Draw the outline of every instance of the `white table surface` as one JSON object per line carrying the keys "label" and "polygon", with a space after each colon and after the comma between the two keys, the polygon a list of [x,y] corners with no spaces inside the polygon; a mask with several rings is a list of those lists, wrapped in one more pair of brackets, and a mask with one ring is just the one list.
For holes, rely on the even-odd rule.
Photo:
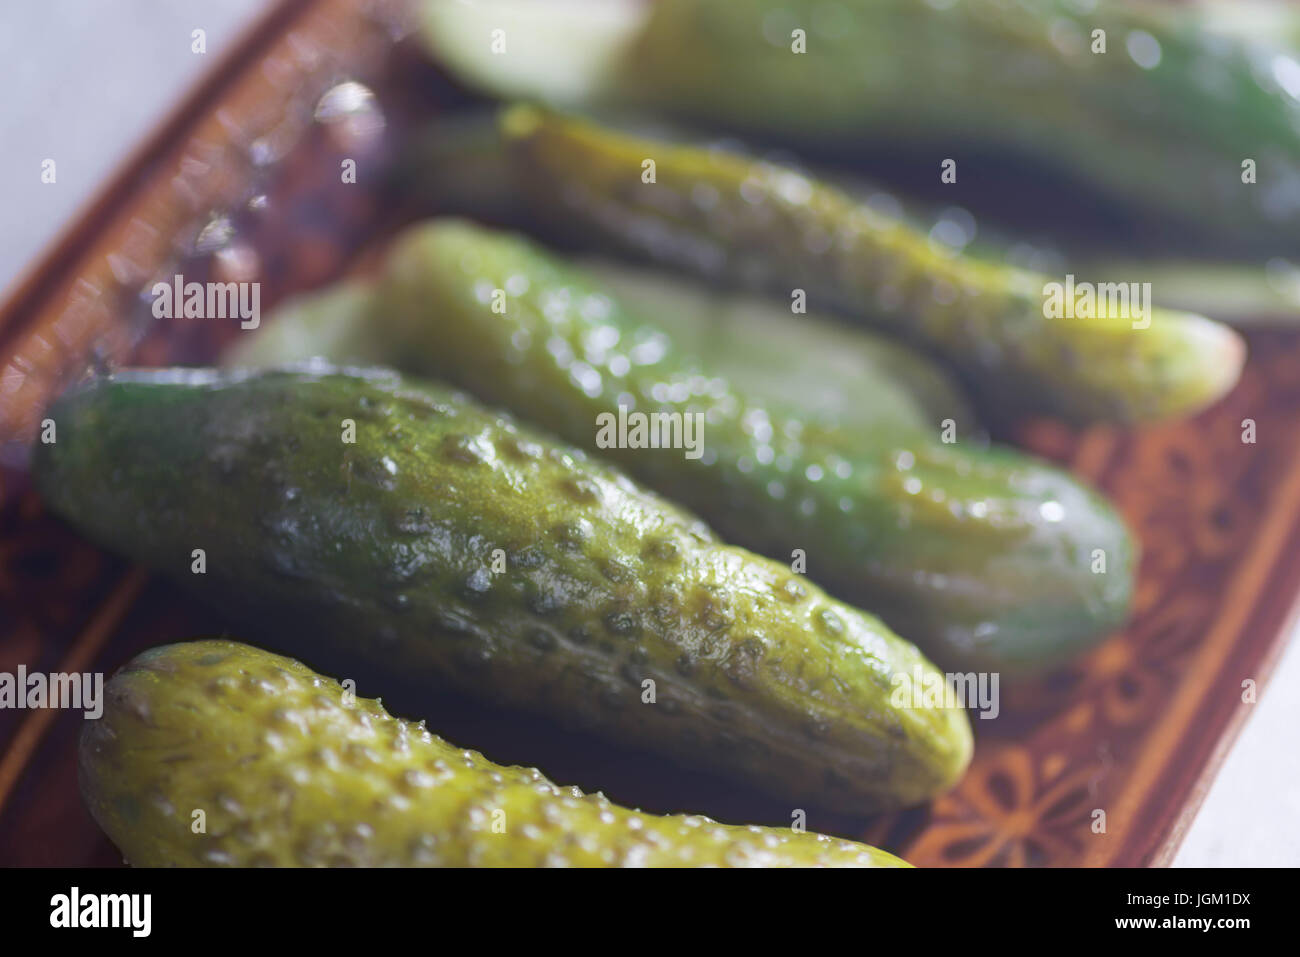
{"label": "white table surface", "polygon": [[[267,0],[13,0],[0,15],[0,217],[0,290],[6,288],[67,222],[138,141],[194,81],[238,36],[240,29]],[[1300,642],[1293,641],[1215,782],[1176,859],[1175,866],[1294,866],[1300,863],[1300,687]],[[41,184],[41,162],[48,157],[57,161],[57,184]],[[207,54],[191,52],[191,30],[206,29]]]}

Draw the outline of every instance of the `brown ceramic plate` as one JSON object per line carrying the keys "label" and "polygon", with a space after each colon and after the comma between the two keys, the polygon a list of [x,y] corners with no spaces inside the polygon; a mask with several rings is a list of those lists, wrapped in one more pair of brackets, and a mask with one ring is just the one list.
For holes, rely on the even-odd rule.
{"label": "brown ceramic plate", "polygon": [[[378,169],[410,119],[439,110],[458,96],[403,40],[398,6],[380,0],[281,0],[160,128],[11,295],[0,316],[0,671],[112,671],[144,646],[224,631],[224,624],[154,579],[91,546],[45,512],[22,475],[22,456],[50,396],[92,367],[127,362],[150,365],[212,360],[238,325],[205,320],[152,322],[141,292],[172,274],[260,279],[263,310],[289,294],[364,267],[363,252],[411,215],[387,200]],[[1255,334],[1243,382],[1225,401],[1195,420],[1130,434],[1098,430],[1075,435],[1045,422],[1022,429],[1022,444],[1064,463],[1105,490],[1140,534],[1144,550],[1136,613],[1129,627],[1079,664],[1019,696],[990,727],[979,727],[978,757],[961,786],[931,806],[884,818],[854,819],[812,813],[810,827],[869,839],[921,865],[1150,865],[1168,862],[1250,707],[1242,683],[1262,684],[1292,621],[1300,580],[1300,336]],[[654,811],[698,811],[732,822],[788,824],[788,809],[654,758],[447,699],[421,710],[447,738],[503,761],[538,764],[552,776]],[[81,718],[77,712],[5,710],[0,722],[0,865],[114,865],[120,858],[82,808],[76,789],[75,744]],[[323,94],[350,79],[373,89],[388,124],[378,138],[348,141],[346,126],[312,118]],[[342,158],[358,160],[358,184],[339,187]],[[1242,444],[1242,421],[1255,420],[1257,443]]]}

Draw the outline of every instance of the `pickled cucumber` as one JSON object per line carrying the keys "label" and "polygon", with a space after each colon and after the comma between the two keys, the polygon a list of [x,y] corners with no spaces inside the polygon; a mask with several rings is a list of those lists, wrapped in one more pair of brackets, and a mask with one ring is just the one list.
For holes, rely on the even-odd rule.
{"label": "pickled cucumber", "polygon": [[243,623],[265,643],[341,672],[362,665],[410,681],[451,688],[733,776],[770,793],[827,808],[862,811],[921,802],[953,785],[971,757],[971,731],[964,710],[923,691],[943,678],[919,652],[871,616],[833,600],[784,566],[721,543],[699,520],[581,453],[443,388],[384,371],[316,369],[236,374],[197,369],[128,372],[64,395],[47,413],[57,424],[57,443],[36,447],[33,478],[49,506],[93,539],[167,574]]}
{"label": "pickled cucumber", "polygon": [[1066,294],[1067,276],[1056,279],[938,249],[924,235],[837,190],[793,170],[729,153],[625,135],[589,122],[528,106],[516,106],[502,113],[502,131],[519,192],[529,199],[539,227],[577,242],[610,246],[711,278],[765,287],[787,297],[803,289],[812,309],[832,308],[910,339],[939,354],[964,376],[979,407],[1002,421],[1045,413],[1076,422],[1142,422],[1192,414],[1222,396],[1235,384],[1246,356],[1244,342],[1231,329],[1201,316],[1154,307],[1137,277],[1111,277],[1115,290],[1098,287],[1091,299]]}
{"label": "pickled cucumber", "polygon": [[[1136,565],[1136,543],[1110,504],[1066,474],[1023,454],[963,441],[945,443],[943,427],[919,430],[904,423],[838,421],[739,387],[711,360],[727,343],[706,350],[676,332],[682,316],[663,323],[629,309],[588,276],[524,238],[453,219],[414,226],[396,241],[385,263],[373,333],[406,367],[439,375],[615,462],[663,494],[693,508],[723,534],[764,554],[806,564],[807,575],[852,603],[876,612],[946,669],[1004,672],[1012,676],[1045,670],[1104,637],[1127,617]],[[601,416],[621,416],[623,411],[701,419],[699,449],[645,448],[631,440],[610,446],[602,442]],[[779,380],[800,362],[798,346],[791,344],[788,363],[767,369]],[[817,375],[813,367],[795,374],[796,381]]]}
{"label": "pickled cucumber", "polygon": [[131,863],[138,866],[587,867],[630,866],[908,866],[892,855],[858,843],[776,828],[725,826],[699,816],[658,817],[615,806],[603,797],[553,785],[537,770],[496,765],[474,752],[456,748],[419,725],[389,715],[378,701],[353,697],[341,685],[294,660],[231,641],[205,640],[156,648],[139,655],[109,680],[103,718],[84,723],[79,752],[80,787],[88,809]]}

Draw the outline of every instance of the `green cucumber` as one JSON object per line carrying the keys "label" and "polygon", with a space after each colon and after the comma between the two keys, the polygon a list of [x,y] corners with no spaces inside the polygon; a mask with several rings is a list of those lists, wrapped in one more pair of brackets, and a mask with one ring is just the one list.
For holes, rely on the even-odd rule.
{"label": "green cucumber", "polygon": [[999,421],[1042,412],[1075,421],[1141,422],[1191,414],[1218,399],[1235,384],[1245,357],[1245,344],[1231,329],[1198,315],[1151,307],[1150,298],[1129,299],[1130,285],[1143,277],[1110,277],[1123,285],[1124,299],[1069,300],[1083,315],[1052,316],[1053,291],[1065,309],[1066,286],[1025,270],[955,254],[903,223],[793,170],[723,152],[627,136],[579,119],[518,105],[502,113],[502,131],[519,190],[529,198],[538,223],[577,241],[614,247],[705,276],[767,287],[786,297],[804,289],[812,309],[833,308],[906,337],[942,355],[970,383],[975,402]]}
{"label": "green cucumber", "polygon": [[379,701],[357,698],[341,685],[294,660],[231,641],[206,640],[154,648],[135,657],[105,686],[105,714],[83,726],[79,752],[79,779],[85,805],[132,865],[141,866],[583,867],[642,866],[834,866],[905,867],[907,863],[874,848],[817,834],[765,827],[724,826],[697,815],[664,817],[631,811],[574,788],[556,787],[537,770],[497,765],[474,752],[456,748],[419,725],[391,716]]}
{"label": "green cucumber", "polygon": [[[1293,51],[1295,16],[1252,18],[1253,28],[1224,29],[1223,4],[1141,3],[1107,0],[848,0],[802,7],[787,0],[665,0],[639,5],[617,4],[598,24],[567,6],[524,0],[422,0],[422,38],[432,53],[467,85],[500,96],[543,100],[562,106],[647,109],[708,125],[775,137],[800,148],[828,146],[849,154],[888,147],[933,163],[983,154],[1027,160],[1126,208],[1152,212],[1217,242],[1287,254],[1300,228],[1300,126],[1300,69]],[[525,21],[549,11],[550,38],[540,37]],[[1243,181],[1244,160],[1257,163],[1257,182]],[[494,49],[493,30],[518,44]],[[596,65],[575,78],[570,60]]]}
{"label": "green cucumber", "polygon": [[[701,347],[699,335],[679,341],[670,322],[630,310],[597,281],[526,240],[451,219],[413,227],[395,242],[386,262],[371,333],[408,367],[434,373],[616,462],[651,486],[697,511],[724,534],[762,553],[806,564],[807,574],[847,600],[877,612],[945,668],[1020,674],[1041,671],[1085,649],[1124,621],[1131,601],[1136,547],[1121,519],[1103,499],[1055,468],[1013,451],[943,443],[940,429],[919,430],[906,423],[803,414],[797,402],[746,391],[718,372],[726,343]],[[640,448],[629,430],[625,447],[605,447],[602,423],[619,428],[618,410],[704,418],[698,449]],[[815,377],[817,366],[799,369],[799,351],[792,343],[786,363],[767,368],[770,376]]]}
{"label": "green cucumber", "polygon": [[[705,358],[711,369],[770,407],[785,408],[800,418],[829,419],[849,429],[888,423],[933,431],[950,419],[960,434],[980,442],[983,432],[967,401],[940,367],[902,344],[807,314],[794,322],[767,298],[719,293],[686,280],[605,260],[590,260],[581,265],[596,286],[607,291],[642,315],[653,316],[683,350]],[[421,367],[408,354],[375,332],[376,292],[372,281],[350,280],[295,298],[275,310],[259,333],[240,342],[221,358],[225,367],[268,368],[320,357],[338,363]],[[802,367],[791,368],[790,356],[802,355]]]}
{"label": "green cucumber", "polygon": [[782,565],[721,543],[698,519],[631,482],[625,475],[442,387],[379,371],[340,372],[321,365],[309,370],[233,374],[199,370],[136,370],[64,395],[47,413],[57,423],[57,442],[36,447],[33,478],[49,507],[93,539],[166,574],[240,620],[266,643],[337,670],[364,667],[469,693],[715,770],[773,794],[829,808],[862,812],[922,802],[953,785],[970,759],[972,734],[964,710],[919,692],[944,678],[915,648],[867,614],[832,599]]}

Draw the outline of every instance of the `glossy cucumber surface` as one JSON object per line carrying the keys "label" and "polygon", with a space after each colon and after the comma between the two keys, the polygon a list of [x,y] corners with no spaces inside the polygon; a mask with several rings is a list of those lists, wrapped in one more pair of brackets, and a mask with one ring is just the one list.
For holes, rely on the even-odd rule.
{"label": "glossy cucumber surface", "polygon": [[317,370],[242,374],[190,370],[136,371],[66,394],[47,413],[57,424],[57,442],[37,449],[34,478],[48,505],[92,538],[170,576],[243,623],[264,642],[345,674],[360,666],[406,681],[453,688],[721,772],[776,795],[829,808],[860,811],[918,803],[952,786],[970,760],[971,733],[965,712],[913,698],[911,688],[939,676],[923,655],[873,617],[835,600],[782,565],[722,543],[699,520],[608,467],[445,388],[380,372]]}
{"label": "glossy cucumber surface", "polygon": [[[836,308],[859,320],[891,330],[940,354],[967,379],[977,404],[1002,419],[1044,412],[1075,421],[1141,422],[1191,414],[1220,397],[1237,381],[1245,354],[1244,342],[1231,329],[1198,315],[1155,308],[1126,282],[1111,295],[1100,288],[1089,306],[1070,296],[1072,315],[1051,315],[1049,277],[937,248],[926,236],[838,190],[792,170],[725,152],[628,136],[580,119],[518,105],[502,113],[502,130],[516,179],[544,227],[588,243],[601,242],[691,272],[771,289],[784,297],[804,289],[811,309]],[[1059,293],[1062,309],[1068,295],[1063,280]],[[651,161],[654,181],[646,182]]]}
{"label": "glossy cucumber surface", "polygon": [[[885,421],[839,423],[748,392],[719,371],[688,335],[685,346],[654,319],[631,311],[591,277],[528,240],[454,219],[414,227],[394,244],[381,283],[381,304],[372,314],[376,333],[407,366],[437,374],[617,463],[662,493],[693,508],[727,536],[783,561],[805,560],[807,574],[844,598],[879,614],[946,668],[1022,673],[1042,670],[1093,644],[1125,620],[1131,599],[1136,547],[1121,519],[1102,498],[1060,470],[1020,453],[960,441],[945,445],[939,429],[922,430]],[[697,448],[645,448],[618,420],[620,406],[628,412],[674,415],[684,447],[687,422],[702,421]],[[625,442],[608,445],[602,438],[602,422],[623,430]],[[792,346],[788,365],[797,367],[799,354]]]}

